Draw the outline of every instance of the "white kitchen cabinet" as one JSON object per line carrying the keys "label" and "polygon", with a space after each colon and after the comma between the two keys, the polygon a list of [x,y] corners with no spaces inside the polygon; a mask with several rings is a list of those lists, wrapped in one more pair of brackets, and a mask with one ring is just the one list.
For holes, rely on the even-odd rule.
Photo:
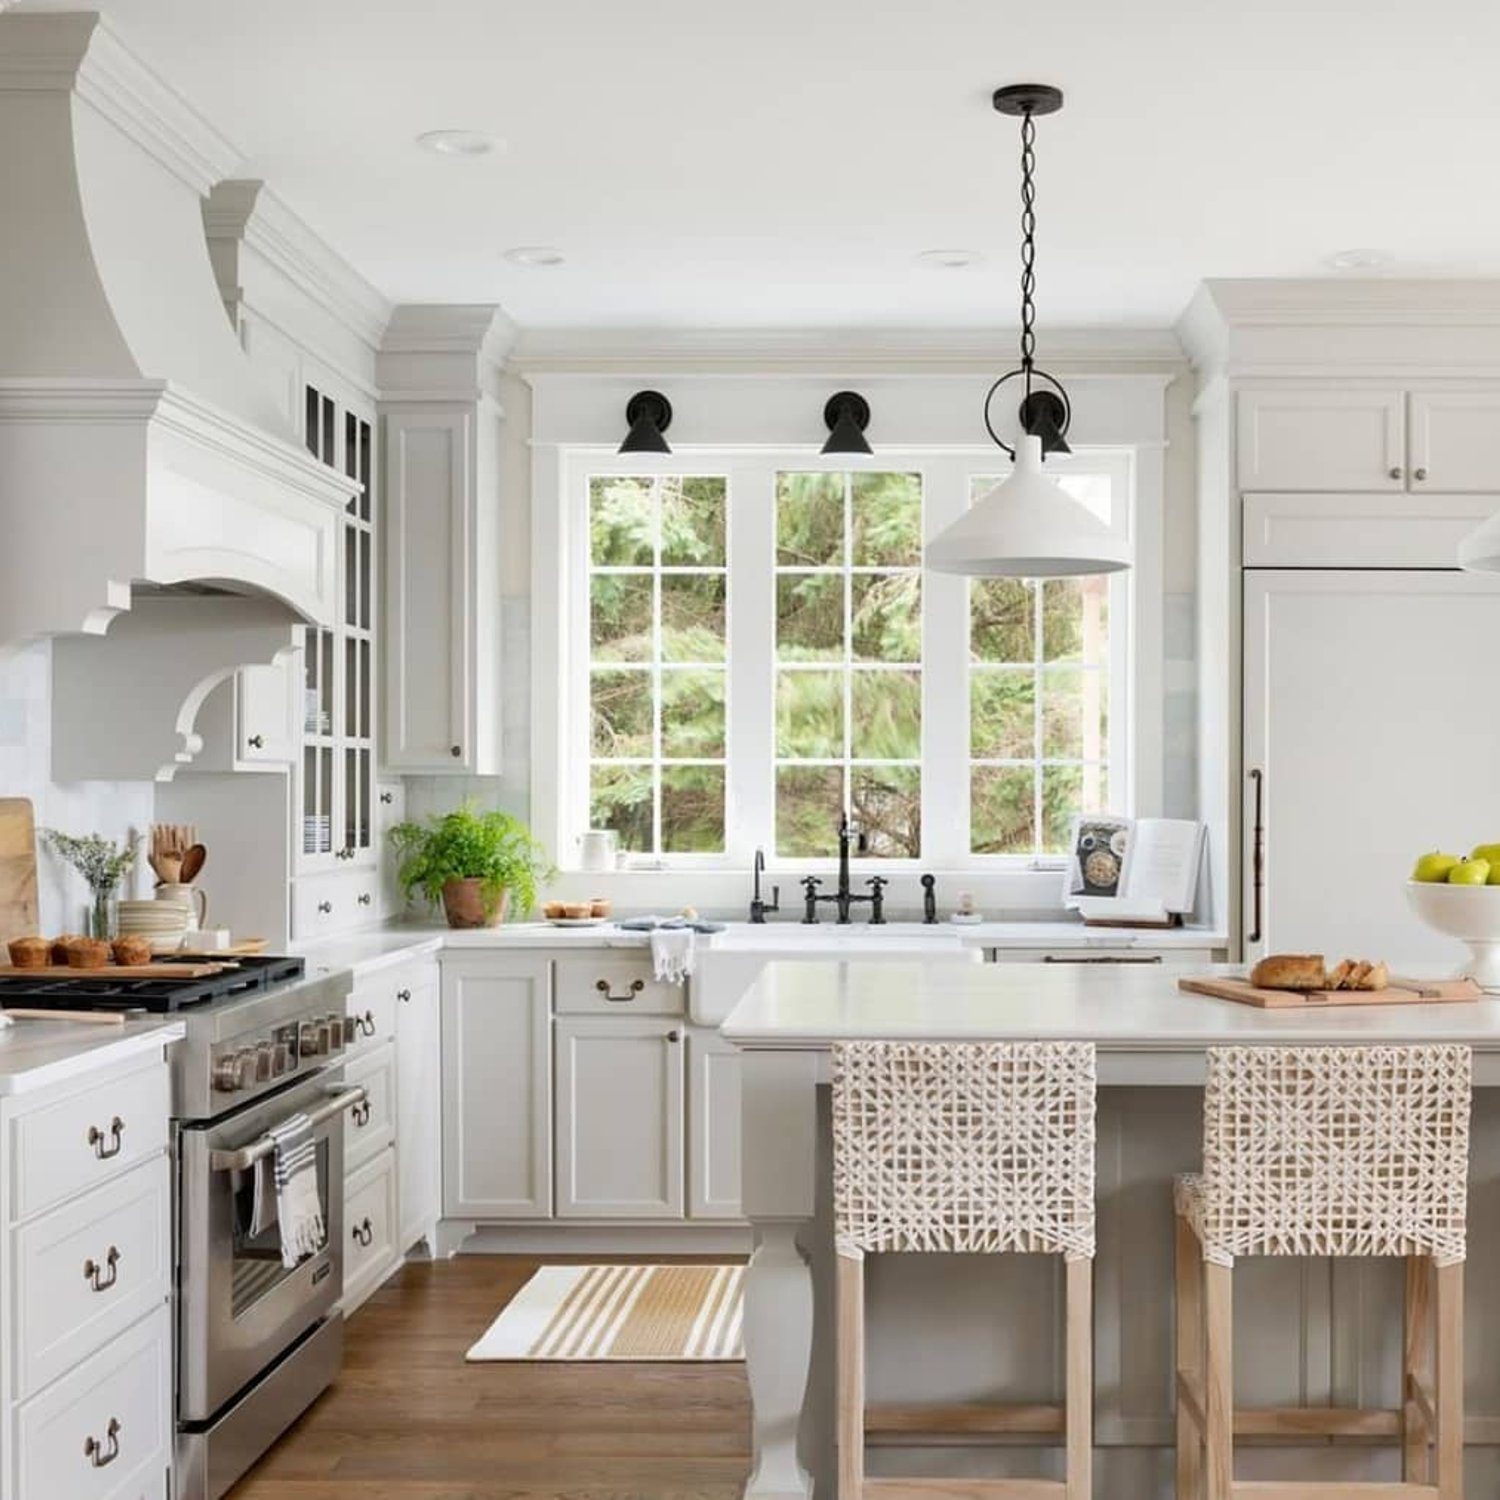
{"label": "white kitchen cabinet", "polygon": [[340,1305],[347,1317],[373,1294],[399,1264],[399,1253],[395,1241],[397,1177],[395,1152],[388,1148],[346,1176],[344,1228],[345,1239],[344,1292]]}
{"label": "white kitchen cabinet", "polygon": [[425,1237],[432,1246],[434,1227],[442,1212],[441,1059],[440,995],[436,963],[398,971],[394,981],[396,987],[397,1119],[399,1208],[397,1248],[403,1253]]}
{"label": "white kitchen cabinet", "polygon": [[194,772],[286,771],[299,755],[300,741],[296,712],[302,654],[292,651],[279,662],[242,667],[210,692],[197,716],[196,730],[204,745],[193,765]]}
{"label": "white kitchen cabinet", "polygon": [[1399,389],[1360,390],[1332,384],[1325,387],[1292,385],[1238,392],[1237,469],[1240,490],[1375,491],[1404,490],[1406,469],[1405,394]]}
{"label": "white kitchen cabinet", "polygon": [[547,959],[518,953],[454,954],[442,957],[443,1210],[445,1217],[460,1219],[548,1218],[552,1214],[551,965]]}
{"label": "white kitchen cabinet", "polygon": [[712,1027],[692,1027],[688,1034],[688,1216],[697,1219],[737,1219],[741,1217],[740,1185],[741,1163],[741,1066],[739,1050]]}
{"label": "white kitchen cabinet", "polygon": [[1349,492],[1343,493],[1289,492],[1254,493],[1243,496],[1242,556],[1245,567],[1397,568],[1453,568],[1462,541],[1500,507],[1500,500],[1493,495],[1449,490],[1434,494]]}
{"label": "white kitchen cabinet", "polygon": [[684,1215],[684,1026],[669,1018],[600,1016],[557,1020],[557,1214],[559,1218],[677,1219]]}
{"label": "white kitchen cabinet", "polygon": [[1412,391],[1409,400],[1409,448],[1411,488],[1425,492],[1500,492],[1500,390],[1494,388],[1479,390]]}
{"label": "white kitchen cabinet", "polygon": [[501,770],[498,730],[498,567],[497,560],[499,415],[491,405],[471,402],[461,406],[390,406],[385,409],[386,483],[385,529],[385,765],[398,772],[496,774]]}
{"label": "white kitchen cabinet", "polygon": [[1461,947],[1425,929],[1407,909],[1403,885],[1417,855],[1436,846],[1464,853],[1472,844],[1500,837],[1500,779],[1493,774],[1500,737],[1500,693],[1494,692],[1496,643],[1500,638],[1500,576],[1432,571],[1263,570],[1244,576],[1242,915],[1247,956],[1302,951],[1387,959],[1394,967],[1459,965]]}

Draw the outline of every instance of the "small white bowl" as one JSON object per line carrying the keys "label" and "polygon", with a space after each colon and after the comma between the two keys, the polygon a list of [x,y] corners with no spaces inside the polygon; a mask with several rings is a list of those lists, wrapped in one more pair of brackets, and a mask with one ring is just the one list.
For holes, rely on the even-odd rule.
{"label": "small white bowl", "polygon": [[1407,881],[1406,889],[1409,902],[1416,915],[1435,931],[1465,943],[1471,951],[1472,961],[1464,970],[1487,992],[1500,994],[1500,886],[1468,886],[1434,882]]}

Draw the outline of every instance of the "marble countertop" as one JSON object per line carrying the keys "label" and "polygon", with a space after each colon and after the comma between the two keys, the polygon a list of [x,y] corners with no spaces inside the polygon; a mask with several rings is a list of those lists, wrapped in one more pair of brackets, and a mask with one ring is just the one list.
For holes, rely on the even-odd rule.
{"label": "marble countertop", "polygon": [[[1268,1010],[1178,990],[1175,969],[1161,967],[1013,964],[974,966],[912,961],[772,961],[721,1026],[724,1036],[746,1048],[816,1050],[840,1040],[877,1039],[988,1040],[1089,1040],[1103,1051],[1196,1051],[1213,1044],[1458,1041],[1500,1054],[1500,998],[1463,1003]],[[1240,974],[1238,966],[1205,966],[1205,973]]]}
{"label": "marble countertop", "polygon": [[184,1036],[185,1029],[182,1022],[156,1016],[114,1024],[18,1019],[0,1028],[0,1095],[14,1095],[57,1084],[104,1066],[155,1050]]}

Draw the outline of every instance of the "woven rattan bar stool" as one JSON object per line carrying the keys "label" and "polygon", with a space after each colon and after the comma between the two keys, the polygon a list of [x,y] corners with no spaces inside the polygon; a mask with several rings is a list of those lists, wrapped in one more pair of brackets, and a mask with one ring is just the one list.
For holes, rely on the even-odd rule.
{"label": "woven rattan bar stool", "polygon": [[[1424,1045],[1352,1047],[1234,1047],[1209,1049],[1204,1111],[1204,1169],[1176,1181],[1177,1493],[1179,1500],[1373,1500],[1376,1495],[1463,1500],[1463,1288],[1471,1094],[1471,1053],[1465,1046]],[[1396,1256],[1406,1259],[1401,1409],[1392,1411],[1301,1407],[1236,1411],[1232,1397],[1232,1266],[1237,1255]],[[1387,1437],[1402,1447],[1404,1481],[1398,1484],[1336,1482],[1260,1483],[1233,1480],[1233,1446],[1235,1435]]]}
{"label": "woven rattan bar stool", "polygon": [[[1095,1054],[1090,1044],[949,1044],[865,1042],[836,1045],[833,1050],[834,1199],[837,1254],[837,1428],[839,1500],[944,1494],[1012,1500],[1089,1500],[1092,1447],[1092,1259],[1094,1252]],[[1038,1479],[866,1480],[864,1255],[879,1252],[1052,1253],[1066,1257],[1066,1390],[1064,1406],[934,1408],[926,1433],[1037,1434],[1066,1444],[1066,1477],[1062,1482]],[[905,1409],[899,1430],[915,1432]],[[877,1431],[880,1413],[871,1412],[867,1424]]]}

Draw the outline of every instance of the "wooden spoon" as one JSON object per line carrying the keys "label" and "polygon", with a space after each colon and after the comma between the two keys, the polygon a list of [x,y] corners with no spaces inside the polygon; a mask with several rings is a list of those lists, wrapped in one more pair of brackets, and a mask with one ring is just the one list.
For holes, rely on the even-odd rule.
{"label": "wooden spoon", "polygon": [[206,847],[200,843],[195,843],[188,848],[183,855],[179,877],[180,884],[191,884],[203,868],[206,861]]}

